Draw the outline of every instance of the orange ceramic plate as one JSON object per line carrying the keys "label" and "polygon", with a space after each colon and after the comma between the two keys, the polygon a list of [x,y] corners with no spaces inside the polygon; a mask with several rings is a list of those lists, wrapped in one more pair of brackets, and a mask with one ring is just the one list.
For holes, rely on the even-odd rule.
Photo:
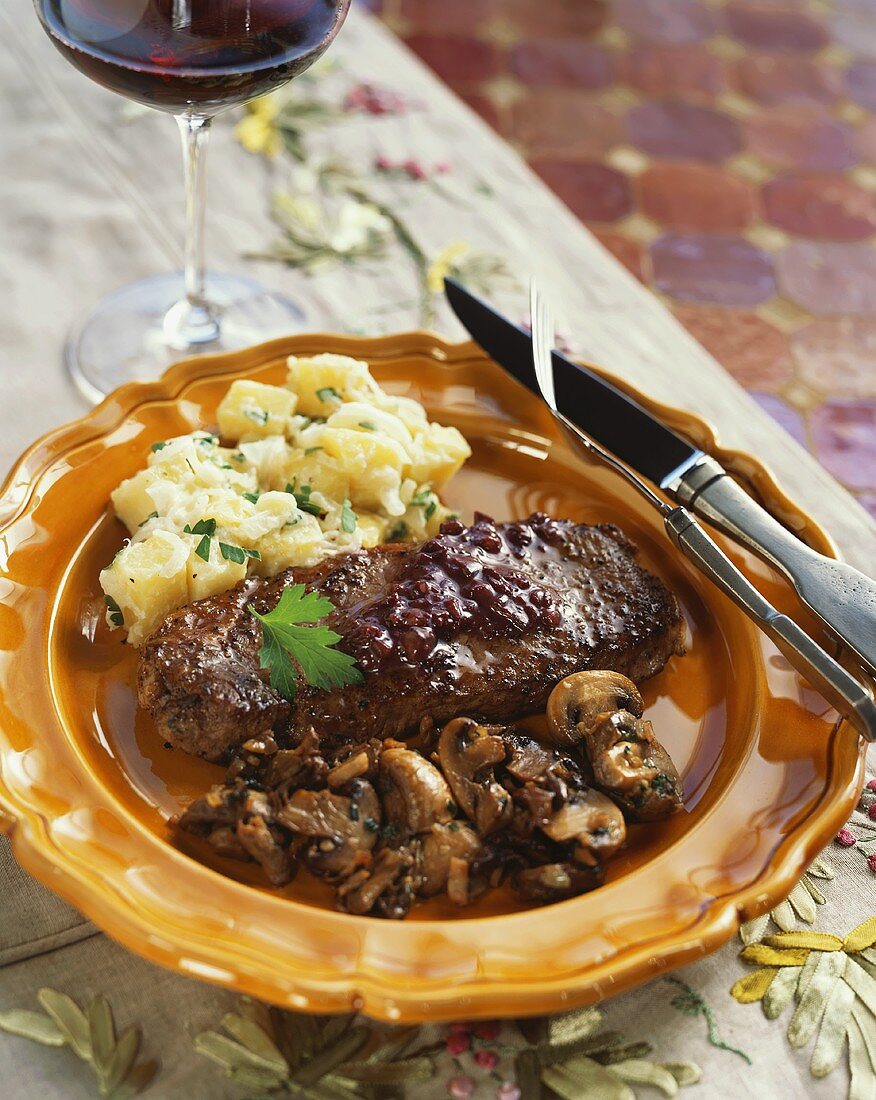
{"label": "orange ceramic plate", "polygon": [[[779,901],[850,811],[864,760],[856,737],[731,604],[713,590],[671,549],[657,518],[615,474],[581,465],[558,439],[548,412],[471,345],[449,345],[426,333],[370,340],[317,335],[289,338],[236,354],[178,364],[159,383],[124,386],[85,418],[37,442],[13,471],[0,504],[3,556],[0,613],[0,804],[19,862],[128,947],[165,966],[295,1008],[329,1012],[357,1008],[377,1018],[411,1021],[545,1012],[593,1001],[702,955],[730,937],[740,923]],[[493,891],[478,906],[461,911],[436,898],[399,923],[337,913],[329,889],[303,873],[284,890],[266,890],[248,868],[174,846],[165,823],[170,815],[221,775],[221,769],[164,747],[149,722],[134,706],[135,654],[106,628],[97,575],[125,534],[107,506],[110,489],[143,465],[151,442],[214,423],[217,403],[233,376],[280,381],[288,353],[340,352],[368,359],[382,384],[423,401],[432,418],[459,426],[473,446],[473,457],[447,490],[448,502],[468,516],[478,508],[506,520],[538,509],[580,521],[615,521],[640,545],[643,559],[679,594],[689,625],[689,653],[644,686],[649,715],[683,775],[686,812],[660,825],[634,827],[628,848],[609,867],[606,885],[594,892],[550,907],[525,909],[504,891]],[[703,421],[662,407],[660,413],[726,462],[779,514],[822,551],[833,552],[826,536],[785,497],[755,458],[722,452]],[[733,549],[735,560],[781,605],[792,601],[763,565]]]}

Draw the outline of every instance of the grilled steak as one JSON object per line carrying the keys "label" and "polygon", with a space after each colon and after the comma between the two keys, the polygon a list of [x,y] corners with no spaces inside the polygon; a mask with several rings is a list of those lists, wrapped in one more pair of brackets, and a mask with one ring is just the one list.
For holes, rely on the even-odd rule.
{"label": "grilled steak", "polygon": [[[499,723],[542,709],[552,688],[566,675],[589,668],[611,668],[639,682],[659,671],[674,653],[682,653],[683,622],[677,602],[661,581],[636,563],[636,548],[616,527],[578,525],[537,514],[525,521],[498,524],[480,515],[469,528],[454,520],[444,524],[440,534],[416,549],[388,546],[332,558],[313,568],[290,569],[269,580],[249,579],[230,591],[173,612],[141,647],[138,681],[140,703],[151,712],[164,736],[186,751],[217,761],[238,745],[272,728],[278,735],[311,727],[328,742],[404,735],[416,729],[425,716],[440,724],[461,713]],[[303,684],[291,703],[274,690],[258,663],[262,628],[246,608],[251,602],[261,614],[274,608],[285,585],[301,583],[327,597],[335,607],[324,623],[342,636],[338,647],[356,658],[365,682],[329,693]]]}

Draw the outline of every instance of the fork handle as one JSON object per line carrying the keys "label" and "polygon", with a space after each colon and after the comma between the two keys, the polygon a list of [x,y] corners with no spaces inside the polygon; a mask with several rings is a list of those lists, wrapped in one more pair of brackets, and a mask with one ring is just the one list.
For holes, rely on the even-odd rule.
{"label": "fork handle", "polygon": [[802,601],[820,618],[831,633],[849,647],[871,674],[876,675],[876,582],[849,565],[824,556],[809,547],[784,527],[737,484],[713,458],[705,457],[683,476],[675,494],[680,501],[717,528],[729,534],[779,570],[791,583]]}
{"label": "fork handle", "polygon": [[735,603],[763,630],[787,659],[834,707],[848,718],[866,740],[876,741],[876,705],[867,690],[791,619],[777,610],[747,579],[733,564],[690,513],[682,506],[665,513],[664,520],[670,539],[690,561]]}

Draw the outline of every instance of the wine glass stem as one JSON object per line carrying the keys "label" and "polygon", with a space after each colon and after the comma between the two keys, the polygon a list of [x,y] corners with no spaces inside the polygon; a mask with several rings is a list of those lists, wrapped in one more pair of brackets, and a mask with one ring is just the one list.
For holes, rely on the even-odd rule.
{"label": "wine glass stem", "polygon": [[176,116],[182,140],[186,199],[185,298],[167,313],[164,325],[165,338],[175,348],[184,349],[194,347],[217,340],[220,334],[219,319],[205,296],[204,229],[206,194],[206,155],[212,119],[207,116],[187,113]]}

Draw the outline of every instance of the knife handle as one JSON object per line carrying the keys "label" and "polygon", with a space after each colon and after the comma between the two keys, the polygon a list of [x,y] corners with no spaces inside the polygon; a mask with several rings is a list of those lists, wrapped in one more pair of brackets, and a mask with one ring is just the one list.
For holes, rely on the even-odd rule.
{"label": "knife handle", "polygon": [[677,507],[666,513],[664,520],[670,539],[690,561],[750,617],[756,622],[793,666],[834,706],[848,718],[866,740],[876,741],[876,705],[867,690],[791,619],[781,613],[749,582],[685,508]]}
{"label": "knife handle", "polygon": [[706,458],[682,477],[675,494],[697,514],[736,539],[777,569],[790,581],[801,600],[822,620],[829,631],[847,645],[871,674],[876,675],[876,582],[847,564],[821,555],[788,531],[737,484],[714,459]]}

